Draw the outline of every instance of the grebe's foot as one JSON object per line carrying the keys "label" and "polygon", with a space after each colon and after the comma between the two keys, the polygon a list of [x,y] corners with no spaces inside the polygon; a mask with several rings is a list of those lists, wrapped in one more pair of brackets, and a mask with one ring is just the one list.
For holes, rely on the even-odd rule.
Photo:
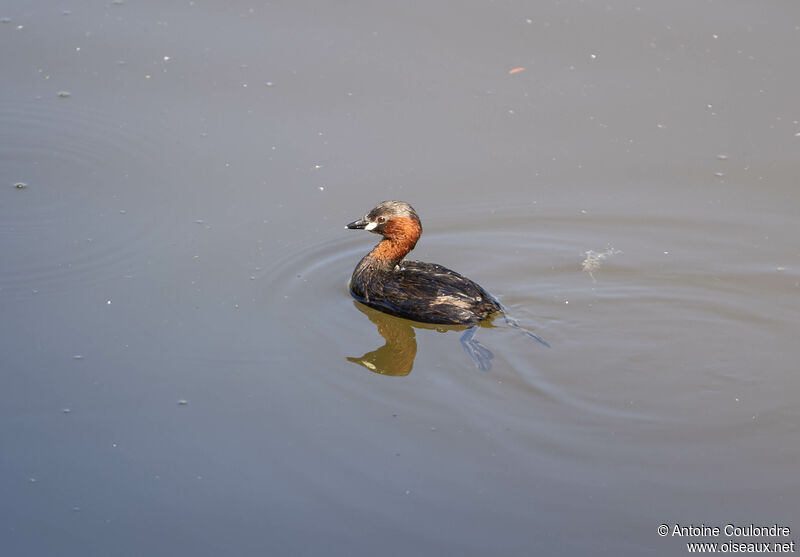
{"label": "grebe's foot", "polygon": [[462,345],[467,353],[473,361],[477,368],[483,371],[489,371],[491,368],[491,361],[494,357],[493,353],[485,347],[474,337],[477,327],[473,327],[465,330],[460,339]]}
{"label": "grebe's foot", "polygon": [[546,341],[537,335],[520,326],[515,320],[511,318],[506,315],[505,320],[509,326],[518,330],[530,338],[538,342],[548,348],[551,348],[550,344]]}

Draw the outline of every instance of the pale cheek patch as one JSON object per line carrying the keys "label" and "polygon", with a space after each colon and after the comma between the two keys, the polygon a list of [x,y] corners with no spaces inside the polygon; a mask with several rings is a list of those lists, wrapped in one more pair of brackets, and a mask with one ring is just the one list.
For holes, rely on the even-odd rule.
{"label": "pale cheek patch", "polygon": [[375,222],[371,222],[365,226],[364,229],[364,230],[371,231],[377,227],[379,225]]}

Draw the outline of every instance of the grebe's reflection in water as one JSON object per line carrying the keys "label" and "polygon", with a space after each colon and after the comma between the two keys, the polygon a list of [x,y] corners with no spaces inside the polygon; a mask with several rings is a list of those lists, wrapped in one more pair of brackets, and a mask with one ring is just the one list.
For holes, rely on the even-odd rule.
{"label": "grebe's reflection in water", "polygon": [[[375,373],[394,376],[406,376],[412,371],[417,351],[417,346],[414,328],[431,329],[441,332],[452,331],[462,331],[461,344],[478,369],[485,371],[491,370],[492,352],[480,344],[474,336],[478,326],[426,324],[396,317],[371,308],[359,302],[354,302],[355,307],[369,318],[385,341],[384,345],[375,350],[368,352],[359,358],[347,357],[348,361],[358,364]],[[494,327],[489,322],[482,327]]]}

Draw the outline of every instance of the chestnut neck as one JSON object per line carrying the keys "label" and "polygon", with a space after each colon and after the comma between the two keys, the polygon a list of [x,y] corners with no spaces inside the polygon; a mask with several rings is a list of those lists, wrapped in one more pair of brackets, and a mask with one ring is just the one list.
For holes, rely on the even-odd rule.
{"label": "chestnut neck", "polygon": [[409,217],[398,217],[391,220],[384,225],[382,230],[383,240],[366,256],[371,260],[378,263],[382,267],[393,269],[415,246],[421,235],[422,229],[419,221]]}

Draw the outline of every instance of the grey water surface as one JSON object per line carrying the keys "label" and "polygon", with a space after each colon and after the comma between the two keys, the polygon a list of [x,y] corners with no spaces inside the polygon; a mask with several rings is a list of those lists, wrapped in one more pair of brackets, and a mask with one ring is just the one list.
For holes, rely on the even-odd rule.
{"label": "grey water surface", "polygon": [[[0,549],[8,556],[425,555],[684,555],[687,541],[725,542],[730,537],[659,536],[658,525],[784,525],[792,535],[756,541],[800,541],[800,372],[800,4],[793,2],[701,1],[452,1],[430,2],[4,0],[0,5]],[[440,263],[476,280],[500,300],[514,319],[549,343],[549,349],[497,319],[474,335],[494,356],[490,372],[478,371],[459,341],[463,329],[421,326],[358,306],[347,293],[348,275],[378,237],[342,228],[385,198],[407,200],[421,215],[424,232],[412,258]]]}

